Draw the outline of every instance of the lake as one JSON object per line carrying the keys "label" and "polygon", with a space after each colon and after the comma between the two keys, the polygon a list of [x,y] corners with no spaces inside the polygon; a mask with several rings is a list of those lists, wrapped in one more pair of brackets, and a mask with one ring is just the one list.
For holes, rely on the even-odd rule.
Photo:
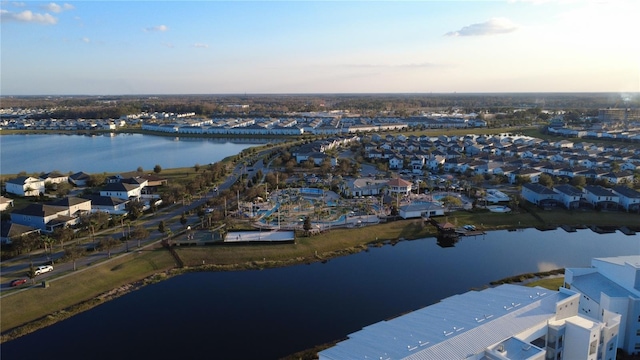
{"label": "lake", "polygon": [[203,165],[216,162],[239,152],[248,147],[266,144],[270,140],[262,139],[227,139],[171,137],[140,134],[65,135],[57,134],[19,134],[0,136],[0,173],[5,174],[16,174],[22,171],[29,173],[49,172],[55,170],[65,173],[83,171],[87,173],[118,172],[134,171],[140,166],[147,171],[151,171],[157,163],[163,168],[191,167],[197,163]]}
{"label": "lake", "polygon": [[1,345],[2,359],[35,359],[39,358],[90,359],[183,359],[275,359],[323,343],[344,338],[349,334],[373,323],[433,304],[443,298],[486,286],[489,282],[518,274],[570,267],[589,267],[591,258],[640,254],[640,236],[628,236],[618,233],[600,235],[586,229],[570,234],[562,230],[544,231],[528,229],[516,232],[496,231],[483,236],[462,238],[454,247],[439,247],[435,238],[399,242],[393,246],[372,247],[368,251],[319,263],[258,271],[189,273],[143,288],[37,332]]}

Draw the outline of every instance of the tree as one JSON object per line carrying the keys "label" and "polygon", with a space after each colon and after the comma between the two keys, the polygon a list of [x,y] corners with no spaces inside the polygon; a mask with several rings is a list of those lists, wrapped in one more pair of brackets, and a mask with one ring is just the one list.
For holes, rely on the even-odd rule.
{"label": "tree", "polygon": [[543,186],[550,188],[554,183],[553,178],[549,175],[545,173],[544,173],[539,176],[538,183]]}
{"label": "tree", "polygon": [[87,182],[87,186],[92,187],[97,187],[103,185],[107,177],[103,174],[91,174],[88,179]]}
{"label": "tree", "polygon": [[63,258],[64,260],[73,262],[73,270],[76,271],[76,260],[80,258],[84,255],[85,250],[83,247],[79,246],[75,246],[66,248],[65,251]]}
{"label": "tree", "polygon": [[130,235],[131,238],[137,240],[138,244],[138,247],[140,247],[140,241],[149,237],[149,231],[145,228],[143,226],[139,225],[134,228]]}
{"label": "tree", "polygon": [[26,274],[27,277],[31,279],[33,285],[35,282],[35,276],[36,278],[35,268],[33,264],[31,262],[29,269]]}
{"label": "tree", "polygon": [[309,216],[306,216],[303,223],[303,229],[307,235],[312,228],[311,219]]}
{"label": "tree", "polygon": [[163,219],[158,225],[158,231],[164,234],[166,231],[166,225]]}
{"label": "tree", "polygon": [[158,164],[156,164],[153,169],[154,173],[158,174],[162,171],[162,167]]}
{"label": "tree", "polygon": [[578,175],[572,178],[570,183],[574,186],[579,188],[583,188],[586,184],[586,179],[584,176]]}
{"label": "tree", "polygon": [[73,239],[75,235],[75,232],[71,229],[67,227],[58,227],[56,228],[55,228],[52,235],[55,240],[59,242],[60,246],[60,248],[63,248],[65,242],[67,242]]}
{"label": "tree", "polygon": [[42,243],[44,245],[45,251],[45,255],[48,251],[50,255],[52,252],[52,247],[55,240],[51,237],[48,235],[41,235],[41,239]]}
{"label": "tree", "polygon": [[136,170],[139,174],[140,173],[144,172],[144,170],[142,166],[138,166]]}
{"label": "tree", "polygon": [[106,250],[107,252],[108,258],[112,257],[111,256],[111,249],[112,249],[118,245],[119,243],[115,238],[111,237],[107,237],[100,240],[98,247],[101,250]]}
{"label": "tree", "polygon": [[198,173],[201,167],[199,163],[197,163],[194,165],[194,169],[196,173]]}
{"label": "tree", "polygon": [[136,200],[130,200],[125,206],[125,207],[128,212],[129,218],[132,220],[138,219],[137,218],[142,215],[143,211],[144,204],[140,201]]}
{"label": "tree", "polygon": [[183,211],[181,218],[180,217],[180,222],[183,226],[187,223],[187,219],[185,214]]}

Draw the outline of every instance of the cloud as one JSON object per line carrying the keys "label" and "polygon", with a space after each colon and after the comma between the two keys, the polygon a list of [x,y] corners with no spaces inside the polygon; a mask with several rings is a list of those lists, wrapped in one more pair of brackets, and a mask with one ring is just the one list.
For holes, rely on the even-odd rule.
{"label": "cloud", "polygon": [[446,33],[445,36],[478,36],[502,34],[509,33],[517,30],[518,26],[506,18],[493,18],[485,22],[473,24],[462,28],[459,30]]}
{"label": "cloud", "polygon": [[165,25],[159,25],[157,26],[150,27],[144,28],[145,33],[146,32],[164,32],[168,30],[168,27]]}
{"label": "cloud", "polygon": [[24,2],[12,2],[11,5],[13,5],[15,7],[25,7],[26,5],[26,3]]}
{"label": "cloud", "polygon": [[53,3],[45,4],[47,5],[42,5],[42,9],[43,8],[54,13],[59,13],[63,11],[70,10],[74,9],[74,6],[70,4],[66,3],[62,5],[57,4],[52,2]]}
{"label": "cloud", "polygon": [[88,37],[84,37],[80,40],[85,43],[90,43],[90,39]]}
{"label": "cloud", "polygon": [[162,45],[168,48],[174,48],[175,46],[171,43],[163,43]]}
{"label": "cloud", "polygon": [[192,45],[195,48],[208,48],[209,46],[209,45],[201,43],[196,43]]}
{"label": "cloud", "polygon": [[54,25],[58,22],[57,18],[47,13],[43,14],[38,13],[34,13],[29,10],[27,10],[17,13],[12,12],[5,10],[0,10],[0,20],[3,22],[12,21],[30,23],[37,23],[47,25]]}

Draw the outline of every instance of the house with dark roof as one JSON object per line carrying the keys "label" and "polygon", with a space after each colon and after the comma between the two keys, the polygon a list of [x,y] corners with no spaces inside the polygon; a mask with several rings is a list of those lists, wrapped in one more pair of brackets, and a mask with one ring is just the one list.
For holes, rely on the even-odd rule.
{"label": "house with dark roof", "polygon": [[73,184],[78,187],[83,187],[87,185],[87,181],[89,180],[90,176],[89,174],[82,172],[77,172],[77,173],[70,175],[68,179]]}
{"label": "house with dark roof", "polygon": [[618,207],[620,196],[611,190],[597,185],[586,185],[583,190],[585,200],[595,209],[615,209]]}
{"label": "house with dark roof", "polygon": [[625,186],[614,186],[611,190],[619,196],[619,203],[626,211],[631,212],[640,212],[640,192]]}
{"label": "house with dark roof", "polygon": [[10,222],[3,222],[0,227],[0,244],[11,244],[15,238],[27,235],[31,233],[39,233],[40,229],[35,228],[23,225]]}
{"label": "house with dark roof", "polygon": [[127,213],[126,205],[130,200],[125,200],[117,197],[113,197],[96,195],[88,195],[83,197],[91,201],[91,212],[106,212],[110,214],[118,214],[118,215]]}
{"label": "house with dark roof", "polygon": [[565,208],[570,209],[576,209],[579,207],[581,198],[583,194],[581,190],[571,185],[563,184],[563,185],[554,186],[553,190],[559,194],[559,202],[563,204]]}
{"label": "house with dark roof", "polygon": [[40,194],[45,192],[45,182],[37,178],[32,177],[28,176],[21,176],[16,178],[8,180],[5,184],[5,188],[6,192],[21,196],[39,196]]}
{"label": "house with dark roof", "polygon": [[68,209],[62,206],[57,206],[45,204],[29,204],[27,207],[15,210],[10,214],[12,223],[18,224],[38,229],[44,232],[50,233],[57,227],[62,227],[78,223],[79,218],[69,216]]}
{"label": "house with dark roof", "polygon": [[143,187],[138,184],[132,184],[126,183],[120,182],[122,183],[112,183],[106,184],[104,188],[100,192],[101,196],[111,197],[115,197],[126,200],[131,199],[136,199],[140,198]]}
{"label": "house with dark roof", "polygon": [[556,192],[546,187],[536,183],[525,183],[522,187],[521,192],[521,196],[528,201],[539,206],[543,208],[555,207],[560,201],[560,195]]}

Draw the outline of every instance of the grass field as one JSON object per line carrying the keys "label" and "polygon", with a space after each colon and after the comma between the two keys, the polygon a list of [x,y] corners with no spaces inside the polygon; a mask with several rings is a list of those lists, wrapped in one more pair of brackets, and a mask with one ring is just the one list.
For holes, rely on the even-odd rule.
{"label": "grass field", "polygon": [[[75,309],[68,309],[74,305],[84,302],[106,292],[140,280],[146,277],[169,269],[175,266],[174,260],[165,249],[157,249],[129,255],[52,282],[48,288],[38,287],[2,298],[2,314],[0,322],[0,328],[3,332],[37,319],[43,320],[29,325],[39,327],[43,327],[48,325],[77,312],[86,310],[102,302],[97,300]],[[21,330],[28,332],[33,329],[28,328]],[[4,334],[1,341],[6,341]]]}

